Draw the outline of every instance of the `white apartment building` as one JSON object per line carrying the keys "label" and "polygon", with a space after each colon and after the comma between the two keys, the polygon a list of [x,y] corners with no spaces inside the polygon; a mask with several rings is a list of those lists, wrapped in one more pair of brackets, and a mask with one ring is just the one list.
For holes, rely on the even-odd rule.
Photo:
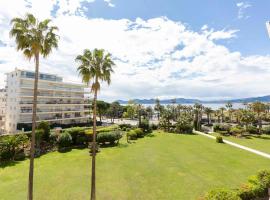
{"label": "white apartment building", "polygon": [[0,134],[5,133],[5,122],[6,106],[6,89],[0,89]]}
{"label": "white apartment building", "polygon": [[[62,77],[56,75],[45,73],[40,73],[39,76],[38,90],[37,107],[37,122],[46,121],[52,124],[61,126],[61,124],[72,124],[85,123],[88,121],[90,112],[89,105],[85,102],[84,95],[84,85],[64,82]],[[33,99],[34,77],[35,73],[31,71],[21,70],[16,68],[13,72],[7,73],[7,91],[6,106],[5,123],[6,133],[14,133],[21,130],[29,130],[32,126],[32,113]]]}

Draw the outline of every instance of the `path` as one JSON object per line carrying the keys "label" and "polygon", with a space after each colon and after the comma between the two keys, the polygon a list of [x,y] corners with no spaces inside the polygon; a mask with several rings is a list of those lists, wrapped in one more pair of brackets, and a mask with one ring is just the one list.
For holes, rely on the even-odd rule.
{"label": "path", "polygon": [[[222,139],[224,140],[222,141],[226,144],[228,144],[235,147],[248,151],[253,153],[267,158],[270,159],[270,154],[265,153],[251,148],[241,145],[240,145],[236,143],[231,142],[227,140]],[[204,133],[199,131],[194,131],[194,133],[204,136],[208,137],[215,140],[216,138],[217,137],[207,134]]]}

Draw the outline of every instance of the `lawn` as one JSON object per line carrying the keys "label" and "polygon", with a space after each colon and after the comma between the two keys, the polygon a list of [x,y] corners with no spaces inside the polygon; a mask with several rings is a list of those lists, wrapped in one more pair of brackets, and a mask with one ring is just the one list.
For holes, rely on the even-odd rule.
{"label": "lawn", "polygon": [[[237,137],[233,136],[223,136],[223,138],[229,141],[237,143],[241,145],[247,146],[247,147],[255,149],[266,153],[270,154],[270,135],[248,135],[242,138]],[[213,135],[220,135],[217,133],[213,133]]]}
{"label": "lawn", "polygon": [[[215,143],[215,141],[198,135],[179,135],[173,134],[155,133],[155,137],[146,137],[131,144],[126,144],[125,140],[122,140],[120,146],[111,148],[102,148],[97,158],[97,200],[160,200],[181,199],[186,200],[195,199],[206,191],[211,188],[224,186],[229,187],[235,187],[246,181],[247,177],[254,174],[260,169],[269,169],[270,165],[270,160],[233,147],[228,145]],[[81,200],[89,199],[90,187],[90,158],[87,150],[73,150],[66,153],[53,152],[36,159],[35,182],[34,195],[37,200]],[[17,163],[13,166],[4,167],[0,168],[0,200],[17,200],[26,199],[26,191],[28,167],[28,160]]]}

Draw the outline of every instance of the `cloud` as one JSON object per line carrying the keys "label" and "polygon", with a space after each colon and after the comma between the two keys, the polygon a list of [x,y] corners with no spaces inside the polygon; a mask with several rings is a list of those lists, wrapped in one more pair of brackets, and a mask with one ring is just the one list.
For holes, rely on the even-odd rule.
{"label": "cloud", "polygon": [[[146,20],[139,18],[135,20],[124,19],[116,20],[97,18],[87,18],[87,13],[81,1],[65,7],[59,8],[60,2],[56,2],[43,5],[45,9],[39,15],[51,17],[55,25],[59,26],[59,34],[61,38],[58,49],[53,52],[47,59],[41,59],[41,71],[54,73],[63,76],[66,81],[81,81],[77,74],[74,59],[77,55],[82,53],[84,48],[103,48],[111,53],[116,64],[115,72],[112,76],[112,82],[111,86],[103,85],[99,97],[106,100],[138,98],[150,98],[187,97],[207,99],[220,98],[228,98],[265,95],[270,93],[270,88],[265,87],[270,77],[270,56],[253,55],[249,56],[244,56],[239,52],[230,51],[226,46],[218,44],[220,40],[229,40],[233,41],[237,39],[237,30],[226,29],[216,30],[206,25],[198,32],[192,30],[183,23],[171,20],[165,17],[159,17]],[[9,7],[9,3],[1,1],[0,8],[6,8],[0,11],[0,37],[4,45],[0,45],[0,85],[4,87],[4,73],[13,70],[15,67],[34,70],[33,61],[29,62],[22,56],[21,52],[16,52],[14,39],[9,38],[10,27],[9,22],[11,18],[22,15],[36,6],[33,2],[17,1],[17,7]],[[68,4],[61,1],[61,5]]]}
{"label": "cloud", "polygon": [[252,7],[252,5],[250,3],[246,2],[239,2],[235,5],[238,7],[238,19],[240,19],[244,18],[246,19],[250,17],[245,15],[245,10],[250,7]]}
{"label": "cloud", "polygon": [[104,0],[108,5],[110,7],[115,7],[115,4],[112,3],[111,0]]}

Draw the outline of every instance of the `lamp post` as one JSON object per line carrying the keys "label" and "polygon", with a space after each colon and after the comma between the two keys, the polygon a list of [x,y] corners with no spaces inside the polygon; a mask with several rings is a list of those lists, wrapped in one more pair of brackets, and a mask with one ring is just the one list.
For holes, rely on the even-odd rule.
{"label": "lamp post", "polygon": [[270,36],[270,21],[267,21],[266,23],[266,27],[268,32],[269,38]]}

